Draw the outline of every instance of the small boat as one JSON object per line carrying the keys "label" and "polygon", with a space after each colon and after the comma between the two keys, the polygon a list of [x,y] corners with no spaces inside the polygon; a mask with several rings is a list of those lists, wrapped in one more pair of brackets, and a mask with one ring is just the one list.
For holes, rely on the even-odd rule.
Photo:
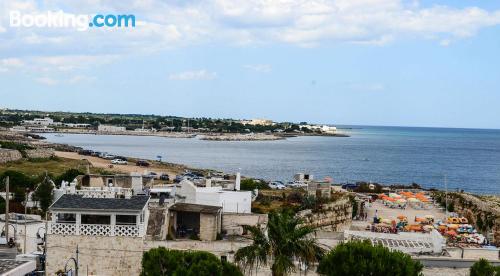
{"label": "small boat", "polygon": [[64,137],[64,135],[60,134],[55,134],[55,137]]}

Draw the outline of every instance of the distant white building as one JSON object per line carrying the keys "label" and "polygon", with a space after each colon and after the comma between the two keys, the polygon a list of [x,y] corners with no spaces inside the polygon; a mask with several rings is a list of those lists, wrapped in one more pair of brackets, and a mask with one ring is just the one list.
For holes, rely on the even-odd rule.
{"label": "distant white building", "polygon": [[301,126],[313,131],[319,131],[323,133],[330,134],[335,134],[337,130],[338,129],[334,126],[322,125],[301,125]]}
{"label": "distant white building", "polygon": [[63,125],[64,127],[73,128],[87,128],[91,126],[90,124],[80,123],[64,123]]}
{"label": "distant white building", "polygon": [[108,125],[99,125],[98,127],[98,131],[103,132],[125,132],[126,130],[126,128],[124,127]]}
{"label": "distant white building", "polygon": [[33,120],[25,120],[21,123],[23,124],[26,125],[34,125],[45,126],[49,126],[54,125],[54,120],[48,117],[44,117],[46,118],[36,118]]}
{"label": "distant white building", "polygon": [[269,126],[274,124],[275,123],[271,120],[267,119],[251,119],[253,120],[248,120],[242,121],[243,124],[252,125],[260,125]]}
{"label": "distant white building", "polygon": [[188,180],[184,180],[180,182],[181,187],[177,194],[179,197],[183,198],[185,203],[205,205],[222,207],[223,213],[251,213],[252,191],[240,191],[238,183],[235,185],[237,190],[225,190],[221,187],[198,187],[192,182]]}

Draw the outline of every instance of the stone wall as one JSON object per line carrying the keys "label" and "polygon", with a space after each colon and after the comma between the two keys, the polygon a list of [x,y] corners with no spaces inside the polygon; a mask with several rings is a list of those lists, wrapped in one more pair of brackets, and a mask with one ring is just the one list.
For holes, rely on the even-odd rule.
{"label": "stone wall", "polygon": [[146,234],[154,240],[165,240],[168,232],[168,211],[166,206],[156,206],[152,207],[150,204],[149,210],[150,214],[149,214],[147,231]]}
{"label": "stone wall", "polygon": [[26,157],[35,159],[38,158],[50,158],[54,156],[54,149],[52,148],[38,148],[36,149],[28,150],[24,151],[26,152]]}
{"label": "stone wall", "polygon": [[344,198],[331,203],[323,204],[322,209],[314,212],[310,209],[299,212],[298,215],[304,219],[306,223],[316,228],[324,230],[335,231],[340,231],[348,229],[352,221],[352,206],[351,202],[347,199]]}
{"label": "stone wall", "polygon": [[[60,235],[48,235],[47,240],[47,275],[54,275],[59,270],[63,270],[68,259],[72,257],[76,257],[76,249],[78,244],[79,256],[79,275],[105,275],[109,276],[116,275],[139,275],[141,270],[141,262],[144,249],[143,238],[121,237],[112,237]],[[74,267],[70,261],[67,267]]]}
{"label": "stone wall", "polygon": [[20,160],[22,157],[21,153],[20,152],[16,150],[4,149],[0,148],[0,163],[4,163],[14,161]]}
{"label": "stone wall", "polygon": [[207,241],[187,240],[145,241],[145,251],[146,251],[152,248],[163,247],[176,250],[190,250],[207,251],[219,257],[224,256],[228,257],[228,261],[233,261],[235,252],[240,248],[251,244],[251,241],[248,239],[243,239],[239,238],[241,239],[227,240]]}
{"label": "stone wall", "polygon": [[[448,206],[453,205],[453,211],[468,219],[470,223],[474,225],[479,232],[483,233],[486,237],[491,239],[496,246],[500,246],[500,208],[495,202],[482,199],[470,194],[464,193],[448,193]],[[438,201],[444,202],[444,192],[436,192],[433,197]]]}

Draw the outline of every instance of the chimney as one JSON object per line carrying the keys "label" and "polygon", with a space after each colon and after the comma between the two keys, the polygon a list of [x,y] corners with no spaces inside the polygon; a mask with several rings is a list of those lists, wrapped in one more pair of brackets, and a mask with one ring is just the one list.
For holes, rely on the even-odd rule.
{"label": "chimney", "polygon": [[236,176],[235,189],[235,190],[239,191],[240,190],[240,186],[241,178],[240,172],[237,172]]}

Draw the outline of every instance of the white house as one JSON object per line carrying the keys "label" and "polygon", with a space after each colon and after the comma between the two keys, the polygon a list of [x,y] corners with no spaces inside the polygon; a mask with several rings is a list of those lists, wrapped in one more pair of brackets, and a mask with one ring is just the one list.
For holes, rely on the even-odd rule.
{"label": "white house", "polygon": [[222,207],[223,213],[251,213],[252,191],[240,191],[238,183],[236,186],[236,190],[225,190],[221,187],[198,187],[192,182],[188,180],[184,180],[180,182],[181,187],[177,193],[177,196],[181,198],[185,204],[186,203],[205,205]]}

